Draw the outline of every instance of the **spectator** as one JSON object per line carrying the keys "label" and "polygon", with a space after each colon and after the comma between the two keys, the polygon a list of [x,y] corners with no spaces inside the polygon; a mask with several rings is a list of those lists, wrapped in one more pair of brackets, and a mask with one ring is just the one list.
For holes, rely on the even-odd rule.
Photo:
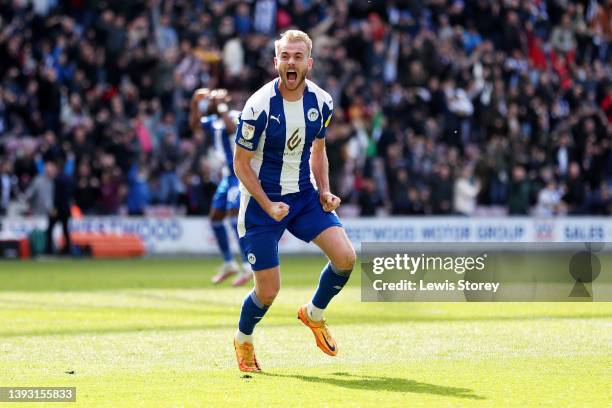
{"label": "spectator", "polygon": [[518,165],[513,168],[511,180],[508,191],[508,199],[509,215],[527,215],[529,210],[531,190],[530,182],[526,178],[526,173],[524,167]]}
{"label": "spectator", "polygon": [[411,200],[409,196],[410,186],[408,178],[408,174],[406,170],[402,169],[397,172],[393,185],[395,186],[391,192],[392,214],[397,214],[397,215],[409,213],[411,208]]}
{"label": "spectator", "polygon": [[150,196],[149,187],[147,181],[148,176],[143,166],[138,166],[137,164],[133,164],[128,174],[127,206],[129,215],[143,215],[146,208],[150,201]]}
{"label": "spectator", "polygon": [[[0,9],[0,152],[13,164],[15,196],[31,187],[36,173],[33,156],[39,154],[47,161],[63,160],[66,150],[74,150],[78,163],[89,162],[88,176],[77,175],[75,198],[90,213],[115,214],[127,206],[130,168],[147,154],[142,171],[147,173],[152,204],[165,203],[187,211],[187,201],[181,199],[188,174],[199,174],[199,159],[209,156],[210,141],[198,139],[189,129],[187,115],[190,94],[198,87],[229,87],[239,110],[246,96],[273,76],[273,38],[292,24],[312,33],[316,63],[312,78],[332,94],[335,106],[334,117],[328,136],[332,184],[348,203],[365,205],[364,213],[371,213],[373,202],[362,194],[361,175],[366,173],[376,186],[375,211],[389,209],[394,213],[452,213],[455,188],[461,174],[440,178],[441,164],[458,170],[474,162],[481,185],[475,206],[496,206],[511,213],[527,213],[548,181],[537,179],[541,168],[551,166],[555,184],[567,183],[568,194],[579,195],[581,191],[569,191],[573,161],[586,190],[582,205],[570,204],[571,211],[604,212],[612,170],[609,136],[612,132],[611,97],[612,1],[527,3],[497,0],[470,2],[443,0],[414,5],[409,2],[341,2],[328,0],[293,2],[269,0],[222,2],[206,0],[190,8],[185,1],[109,8],[94,2],[84,10],[57,2],[14,2]],[[215,181],[215,162],[209,162],[211,183]],[[175,139],[168,150],[164,140],[169,132]],[[525,174],[520,181],[513,176],[518,165]],[[92,209],[91,198],[99,194],[100,204]]]}
{"label": "spectator", "polygon": [[381,199],[376,190],[376,185],[372,178],[363,178],[361,182],[361,188],[359,191],[359,196],[358,198],[361,209],[360,216],[367,217],[375,216],[378,207],[382,204]]}
{"label": "spectator", "polygon": [[54,208],[54,180],[57,174],[57,166],[52,162],[47,162],[44,166],[44,171],[36,176],[26,193],[26,196],[30,202],[31,206],[31,211],[33,215],[46,216],[52,212]]}
{"label": "spectator", "polygon": [[534,212],[536,216],[547,217],[560,214],[564,212],[564,206],[561,198],[563,194],[563,190],[559,188],[554,180],[550,180],[546,185],[546,187],[539,192],[536,207]]}
{"label": "spectator", "polygon": [[[64,171],[56,172],[53,182],[53,208],[48,212],[47,241],[47,254],[54,254],[53,231],[57,222],[61,222],[64,241],[64,246],[61,252],[64,255],[69,255],[71,252],[71,240],[69,226],[74,196],[74,183],[72,175],[72,170],[73,164],[68,164]],[[73,158],[69,158],[68,161],[73,161]]]}
{"label": "spectator", "polygon": [[568,177],[565,183],[565,193],[562,198],[563,202],[567,204],[568,214],[578,215],[587,214],[588,212],[585,207],[585,203],[587,195],[587,190],[580,173],[580,167],[577,162],[572,162],[569,167]]}
{"label": "spectator", "polygon": [[14,195],[13,188],[12,163],[5,159],[0,157],[0,216],[6,215],[9,205],[12,196]]}
{"label": "spectator", "polygon": [[181,183],[177,173],[177,166],[180,159],[180,155],[175,134],[170,132],[165,135],[161,148],[160,163],[160,199],[163,204],[169,204],[173,205],[177,203],[178,196],[182,189]]}
{"label": "spectator", "polygon": [[453,192],[454,186],[451,178],[449,166],[445,164],[440,164],[432,182],[431,181],[432,187],[431,198],[433,206],[433,210],[434,214],[450,214],[452,210],[453,196]]}
{"label": "spectator", "polygon": [[100,190],[99,213],[102,215],[113,215],[118,213],[120,204],[121,196],[125,190],[121,187],[120,180],[120,170],[117,166],[103,171],[100,182]]}
{"label": "spectator", "polygon": [[100,182],[98,178],[91,174],[91,166],[87,161],[83,160],[78,167],[74,195],[75,203],[84,215],[90,215],[95,214],[97,209],[96,207],[100,196]]}
{"label": "spectator", "polygon": [[567,13],[562,16],[562,20],[560,25],[556,26],[553,30],[551,37],[551,45],[553,46],[554,50],[560,53],[566,54],[574,51],[576,43],[574,32],[572,25],[571,16]]}
{"label": "spectator", "polygon": [[461,176],[456,181],[454,187],[454,195],[453,204],[454,212],[463,215],[473,215],[476,208],[476,199],[480,189],[480,183],[478,180],[474,179],[472,167],[468,165],[463,168]]}

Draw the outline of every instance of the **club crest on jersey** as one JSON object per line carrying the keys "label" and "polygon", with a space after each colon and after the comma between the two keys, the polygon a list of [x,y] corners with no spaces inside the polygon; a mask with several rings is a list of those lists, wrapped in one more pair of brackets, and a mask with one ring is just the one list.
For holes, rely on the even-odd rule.
{"label": "club crest on jersey", "polygon": [[288,147],[290,151],[292,151],[299,145],[301,140],[299,134],[299,129],[296,129],[287,141],[287,147]]}
{"label": "club crest on jersey", "polygon": [[319,115],[319,113],[317,109],[316,108],[312,108],[308,110],[307,115],[308,119],[311,121],[315,121],[318,119]]}
{"label": "club crest on jersey", "polygon": [[247,256],[247,258],[248,262],[252,265],[254,265],[256,261],[256,258],[254,254],[253,253],[249,253]]}
{"label": "club crest on jersey", "polygon": [[247,123],[243,123],[241,134],[242,132],[242,137],[246,140],[251,140],[254,136],[255,128],[256,127]]}

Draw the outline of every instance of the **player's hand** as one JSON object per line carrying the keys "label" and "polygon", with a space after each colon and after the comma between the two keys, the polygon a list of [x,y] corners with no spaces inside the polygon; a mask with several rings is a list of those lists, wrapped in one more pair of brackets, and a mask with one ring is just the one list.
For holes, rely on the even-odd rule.
{"label": "player's hand", "polygon": [[199,102],[210,97],[210,90],[207,88],[198,88],[194,93],[191,100],[191,108],[194,109],[197,107]]}
{"label": "player's hand", "polygon": [[330,192],[325,192],[320,194],[319,198],[321,204],[324,211],[329,212],[333,211],[338,208],[341,202],[340,198],[336,196]]}
{"label": "player's hand", "polygon": [[228,92],[227,89],[221,88],[212,91],[210,95],[213,100],[218,104],[223,103],[228,103],[231,101],[231,97]]}
{"label": "player's hand", "polygon": [[287,216],[289,212],[289,205],[283,202],[272,202],[266,211],[271,218],[278,222]]}
{"label": "player's hand", "polygon": [[203,99],[209,97],[211,91],[207,88],[200,88],[195,91],[193,95],[192,100],[198,102]]}

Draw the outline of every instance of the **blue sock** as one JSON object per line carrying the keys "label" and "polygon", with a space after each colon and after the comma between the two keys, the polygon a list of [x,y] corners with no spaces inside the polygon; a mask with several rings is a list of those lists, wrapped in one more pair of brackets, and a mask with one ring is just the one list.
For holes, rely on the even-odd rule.
{"label": "blue sock", "polygon": [[222,254],[223,258],[225,262],[229,262],[233,260],[233,257],[230,248],[226,230],[225,226],[222,221],[212,221],[211,223],[217,243]]}
{"label": "blue sock", "polygon": [[243,263],[247,263],[248,261],[247,255],[242,245],[238,235],[237,224],[237,217],[233,217],[232,216],[231,221],[232,228],[235,234],[237,242],[238,242],[240,247],[240,251],[242,258]]}
{"label": "blue sock", "polygon": [[253,332],[255,326],[263,317],[268,310],[268,306],[263,305],[257,297],[254,288],[247,296],[244,301],[242,306],[238,328],[243,333],[250,336]]}
{"label": "blue sock", "polygon": [[332,266],[331,262],[329,262],[323,270],[320,276],[319,284],[311,301],[314,306],[320,309],[325,309],[328,305],[332,298],[338,294],[349,279],[350,271],[342,274]]}

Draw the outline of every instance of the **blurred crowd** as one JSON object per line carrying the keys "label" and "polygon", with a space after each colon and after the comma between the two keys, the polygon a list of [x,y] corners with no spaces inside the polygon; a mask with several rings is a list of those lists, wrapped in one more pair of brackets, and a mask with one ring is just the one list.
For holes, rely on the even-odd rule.
{"label": "blurred crowd", "polygon": [[[346,211],[363,216],[382,214],[534,214],[612,214],[612,0],[352,0],[155,0],[145,1],[123,0],[0,0],[0,215],[13,203],[30,203],[19,211],[46,214],[53,202],[34,204],[44,182],[60,174],[74,180],[70,195],[84,214],[144,214],[151,208],[166,208],[189,214],[206,214],[220,174],[219,163],[211,148],[212,138],[188,127],[189,100],[196,87],[229,88],[238,111],[251,93],[275,76],[273,40],[286,29],[296,27],[308,32],[314,41],[312,78],[333,96],[336,108],[327,138],[332,190],[342,198]],[[44,163],[55,163],[61,171],[46,171]]]}

